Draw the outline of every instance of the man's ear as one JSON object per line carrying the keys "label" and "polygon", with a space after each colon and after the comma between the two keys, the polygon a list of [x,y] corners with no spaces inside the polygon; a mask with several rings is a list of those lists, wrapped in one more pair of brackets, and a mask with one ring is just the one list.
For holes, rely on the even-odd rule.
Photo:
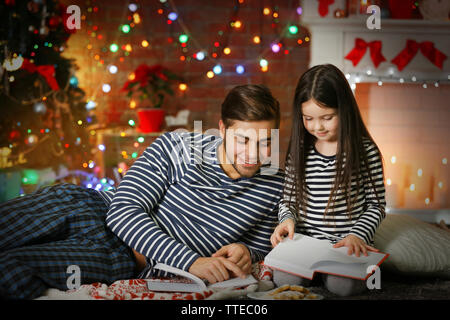
{"label": "man's ear", "polygon": [[226,130],[224,122],[223,122],[221,118],[219,121],[219,129],[221,138],[224,139],[225,135],[225,132]]}

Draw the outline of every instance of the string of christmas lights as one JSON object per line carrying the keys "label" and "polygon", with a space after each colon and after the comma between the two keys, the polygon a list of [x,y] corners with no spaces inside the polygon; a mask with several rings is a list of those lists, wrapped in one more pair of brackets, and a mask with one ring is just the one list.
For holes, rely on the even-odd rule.
{"label": "string of christmas lights", "polygon": [[[245,22],[239,19],[239,10],[245,2],[244,0],[237,0],[231,12],[229,20],[218,33],[218,39],[213,42],[210,49],[207,45],[202,45],[187,27],[182,16],[173,0],[160,0],[161,6],[156,12],[160,15],[166,17],[165,22],[169,27],[167,40],[169,44],[173,44],[175,49],[181,48],[182,54],[178,57],[182,61],[189,62],[193,60],[205,62],[205,74],[209,79],[226,71],[220,61],[232,55],[229,41],[231,34],[242,29]],[[141,7],[137,1],[129,3],[124,7],[129,11],[126,22],[122,23],[118,28],[116,40],[105,47],[101,48],[103,52],[92,54],[100,67],[106,67],[110,74],[117,74],[117,58],[121,62],[133,52],[133,44],[127,43],[120,47],[117,40],[120,36],[128,34],[144,20],[139,13]],[[258,57],[244,60],[234,66],[234,71],[238,74],[244,74],[249,63],[257,63],[263,72],[268,72],[269,61],[266,56],[268,52],[289,54],[289,49],[283,47],[283,40],[287,37],[294,37],[298,36],[297,45],[302,45],[310,41],[304,30],[300,33],[300,27],[292,21],[302,13],[301,6],[292,10],[293,14],[288,20],[289,21],[280,31],[275,34],[274,38],[261,52]],[[277,6],[261,8],[262,17],[272,17],[271,24],[273,30],[278,29],[280,22],[279,10]],[[249,40],[256,45],[264,45],[262,35],[255,35]],[[105,93],[111,92],[111,86],[107,83],[96,84]],[[119,55],[102,59],[101,54],[118,53],[121,48],[124,54],[118,58]],[[101,39],[101,34],[94,32],[99,30],[99,26],[94,26],[92,30],[87,32],[92,36]],[[147,38],[140,42],[141,47],[147,48],[151,46]],[[186,82],[179,85],[180,91],[186,91],[187,87]],[[175,24],[179,25],[182,32],[175,34],[174,29]],[[94,12],[99,11],[97,7],[89,7],[87,12]],[[95,107],[95,93],[90,104],[90,108]],[[131,101],[130,107],[135,108],[135,102]],[[93,49],[92,44],[88,44],[87,49]],[[134,77],[131,73],[129,80]],[[109,58],[109,63],[104,62]]]}

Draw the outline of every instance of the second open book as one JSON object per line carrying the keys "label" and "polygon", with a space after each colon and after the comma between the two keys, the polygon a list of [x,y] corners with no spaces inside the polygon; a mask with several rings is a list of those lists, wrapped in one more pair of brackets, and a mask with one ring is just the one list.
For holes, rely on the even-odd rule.
{"label": "second open book", "polygon": [[157,278],[146,279],[147,283],[147,288],[152,291],[175,292],[200,292],[211,289],[229,289],[242,287],[257,283],[257,280],[251,275],[247,275],[247,277],[243,279],[238,277],[208,285],[205,281],[186,271],[161,263],[157,263],[153,268],[168,272],[176,276],[175,277]]}
{"label": "second open book", "polygon": [[348,247],[333,248],[333,244],[325,240],[319,240],[311,237],[295,233],[293,240],[286,238],[280,243],[265,257],[264,264],[272,269],[276,269],[310,279],[312,279],[316,272],[331,274],[362,280],[366,280],[371,275],[373,268],[370,266],[379,266],[390,254],[369,251],[367,257],[361,253],[360,257],[352,256],[347,255]]}

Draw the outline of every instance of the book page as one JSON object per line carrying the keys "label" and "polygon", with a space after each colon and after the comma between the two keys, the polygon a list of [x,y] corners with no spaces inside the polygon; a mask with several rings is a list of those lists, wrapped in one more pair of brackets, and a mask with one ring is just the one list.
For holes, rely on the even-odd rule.
{"label": "book page", "polygon": [[323,254],[324,250],[328,250],[328,243],[317,239],[299,234],[295,234],[293,240],[286,238],[280,243],[265,257],[264,264],[270,267],[306,277],[311,278],[313,274],[312,270],[310,270],[310,266],[319,260]]}
{"label": "book page", "polygon": [[244,278],[237,277],[227,280],[208,285],[208,288],[234,288],[246,286],[252,284],[254,284],[258,282],[252,275],[248,275],[247,277],[243,279]]}
{"label": "book page", "polygon": [[153,268],[168,272],[173,274],[187,278],[191,280],[197,284],[200,288],[206,289],[206,285],[204,281],[198,277],[193,274],[177,268],[161,263],[157,263]]}
{"label": "book page", "polygon": [[[207,282],[190,273],[180,269],[179,269],[162,263],[157,263],[153,268],[161,270],[166,271],[179,277],[183,277],[193,282],[199,289],[204,290],[212,288],[234,288],[241,287],[257,283],[257,281],[252,275],[248,275],[247,277],[243,279],[239,277],[234,278],[220,282],[215,283],[207,286]],[[158,290],[166,289],[168,291],[172,291],[176,289],[185,291],[186,290],[193,290],[194,286],[187,286],[189,281],[180,281],[178,278],[177,281],[173,282],[169,280],[162,281],[158,280],[161,284],[157,285],[155,283],[151,283],[152,289],[158,288]],[[181,285],[186,284],[186,287]]]}
{"label": "book page", "polygon": [[[339,263],[348,264],[353,263],[360,264],[364,264],[368,262],[369,260],[369,256],[367,257],[365,256],[361,253],[360,257],[356,257],[354,254],[350,255],[347,254],[348,248],[344,247],[338,248],[332,248],[332,244],[330,244],[330,248],[317,259],[320,261],[325,260],[339,262]],[[310,266],[311,268],[314,264]]]}

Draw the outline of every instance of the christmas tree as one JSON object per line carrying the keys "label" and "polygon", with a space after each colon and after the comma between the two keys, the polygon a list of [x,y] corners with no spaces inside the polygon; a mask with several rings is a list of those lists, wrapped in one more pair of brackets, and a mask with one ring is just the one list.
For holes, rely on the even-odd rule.
{"label": "christmas tree", "polygon": [[92,147],[88,127],[95,122],[95,116],[87,110],[84,91],[79,87],[75,72],[77,68],[73,60],[62,57],[68,39],[75,30],[69,30],[66,22],[70,18],[65,5],[53,0],[5,0],[0,5],[0,156],[0,170],[10,169],[58,167],[63,164],[70,169],[80,168],[90,160]]}

